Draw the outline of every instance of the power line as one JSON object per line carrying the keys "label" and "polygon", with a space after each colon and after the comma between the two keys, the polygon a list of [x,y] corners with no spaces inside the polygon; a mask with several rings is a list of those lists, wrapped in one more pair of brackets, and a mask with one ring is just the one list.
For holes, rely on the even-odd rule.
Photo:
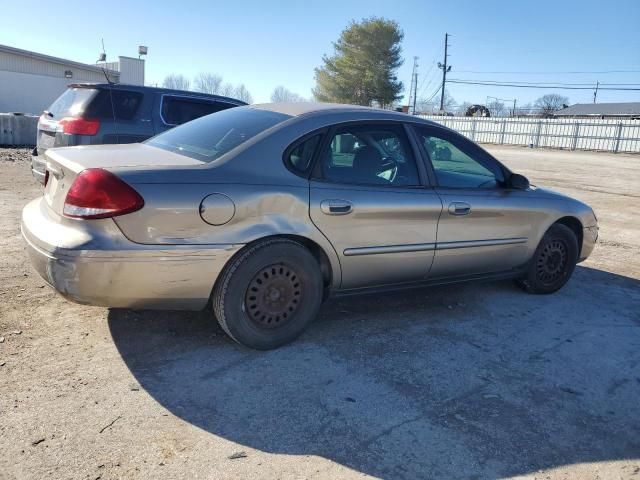
{"label": "power line", "polygon": [[433,100],[440,91],[442,87],[441,84],[427,100],[422,103],[427,104],[432,100]]}
{"label": "power line", "polygon": [[555,82],[528,82],[518,81],[500,80],[502,81],[494,80],[470,79],[452,79],[449,81],[459,81],[472,82],[476,81],[486,83],[496,83],[500,84],[505,83],[513,84],[530,85],[551,85],[574,86],[589,86],[593,87],[597,83],[601,85],[618,86],[640,86],[640,83],[606,83],[600,82],[577,83]]}
{"label": "power line", "polygon": [[[481,85],[499,87],[527,88],[542,89],[573,90],[593,90],[593,85],[589,87],[585,86],[565,86],[557,84],[555,85],[529,84],[503,83],[497,83],[475,81],[461,80],[449,80],[450,83],[474,85]],[[600,87],[599,90],[618,91],[640,91],[640,88],[614,87]]]}
{"label": "power line", "polygon": [[427,72],[424,76],[423,81],[422,81],[418,89],[422,94],[422,90],[425,83],[434,66],[435,66],[435,59],[434,59]]}
{"label": "power line", "polygon": [[429,80],[419,92],[419,96],[423,96],[423,93],[428,90],[429,90],[432,85],[437,79],[437,72],[435,71],[434,70],[433,74]]}
{"label": "power line", "polygon": [[457,70],[458,72],[465,73],[488,74],[538,74],[542,75],[553,74],[601,74],[624,73],[640,73],[640,70],[615,70],[593,71],[550,71],[546,72],[538,71],[486,71],[464,70]]}

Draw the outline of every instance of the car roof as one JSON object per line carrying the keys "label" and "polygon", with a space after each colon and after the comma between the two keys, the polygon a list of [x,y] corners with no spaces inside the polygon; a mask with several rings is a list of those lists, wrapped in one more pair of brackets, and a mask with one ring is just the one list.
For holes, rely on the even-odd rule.
{"label": "car roof", "polygon": [[400,112],[364,106],[332,103],[300,102],[281,102],[279,103],[274,103],[254,104],[249,106],[252,108],[271,111],[294,117],[314,117],[339,113],[361,113],[370,114],[378,118],[382,117],[396,120],[409,121],[432,124],[433,122]]}
{"label": "car roof", "polygon": [[197,92],[156,87],[117,83],[119,84],[81,82],[83,83],[73,83],[68,85],[69,88],[85,88],[108,89],[121,89],[129,91],[150,92],[156,92],[160,93],[184,96],[219,100],[240,105],[247,105],[247,103],[235,98],[212,94]]}

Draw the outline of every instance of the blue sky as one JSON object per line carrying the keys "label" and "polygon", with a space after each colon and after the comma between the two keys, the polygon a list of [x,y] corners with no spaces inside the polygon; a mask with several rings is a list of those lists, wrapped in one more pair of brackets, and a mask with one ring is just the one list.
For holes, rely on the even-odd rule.
{"label": "blue sky", "polygon": [[[165,75],[174,72],[191,77],[202,71],[218,73],[231,83],[244,83],[257,101],[268,101],[272,90],[280,84],[303,96],[310,96],[314,81],[314,68],[321,64],[322,55],[332,51],[332,43],[351,20],[375,15],[397,20],[404,32],[403,53],[406,61],[398,74],[408,88],[413,55],[419,56],[419,97],[429,97],[438,86],[440,72],[433,63],[441,60],[445,32],[452,34],[449,62],[454,66],[449,78],[528,82],[605,83],[640,83],[640,0],[511,1],[394,1],[364,0],[206,2],[202,1],[114,1],[78,4],[69,3],[57,4],[23,0],[3,3],[0,21],[0,43],[92,64],[101,50],[100,38],[104,38],[108,59],[115,60],[118,55],[136,56],[138,44],[148,45],[147,83],[161,83]],[[487,96],[518,100],[520,105],[552,91],[452,84],[447,89],[456,100],[484,103]],[[600,90],[598,101],[640,101],[640,91],[612,92]],[[573,102],[591,102],[593,91],[560,91]],[[636,71],[620,73],[558,73],[563,72],[600,72],[612,70]],[[470,73],[477,72],[536,72],[532,73]]]}

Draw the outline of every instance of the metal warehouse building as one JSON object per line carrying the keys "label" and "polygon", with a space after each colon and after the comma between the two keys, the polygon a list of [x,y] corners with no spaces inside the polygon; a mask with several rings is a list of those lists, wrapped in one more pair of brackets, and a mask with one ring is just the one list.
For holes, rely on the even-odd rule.
{"label": "metal warehouse building", "polygon": [[554,111],[553,116],[559,118],[579,118],[602,119],[640,119],[640,102],[627,102],[623,103],[576,104],[555,112]]}
{"label": "metal warehouse building", "polygon": [[106,82],[105,72],[111,82],[144,85],[144,60],[135,58],[120,56],[118,61],[104,64],[105,71],[100,66],[86,64],[7,46],[0,45],[0,112],[15,112],[39,114],[49,106],[64,90],[68,84],[84,82]]}

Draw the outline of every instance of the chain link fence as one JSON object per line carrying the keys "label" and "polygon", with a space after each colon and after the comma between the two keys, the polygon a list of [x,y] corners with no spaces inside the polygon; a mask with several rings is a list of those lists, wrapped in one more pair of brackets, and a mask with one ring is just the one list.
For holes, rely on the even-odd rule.
{"label": "chain link fence", "polygon": [[550,148],[572,150],[590,150],[611,152],[640,153],[640,120],[631,120],[603,119],[599,120],[585,119],[560,119],[512,118],[456,117],[420,115],[421,118],[428,119],[448,127],[479,143],[484,143],[527,146],[537,148]]}

